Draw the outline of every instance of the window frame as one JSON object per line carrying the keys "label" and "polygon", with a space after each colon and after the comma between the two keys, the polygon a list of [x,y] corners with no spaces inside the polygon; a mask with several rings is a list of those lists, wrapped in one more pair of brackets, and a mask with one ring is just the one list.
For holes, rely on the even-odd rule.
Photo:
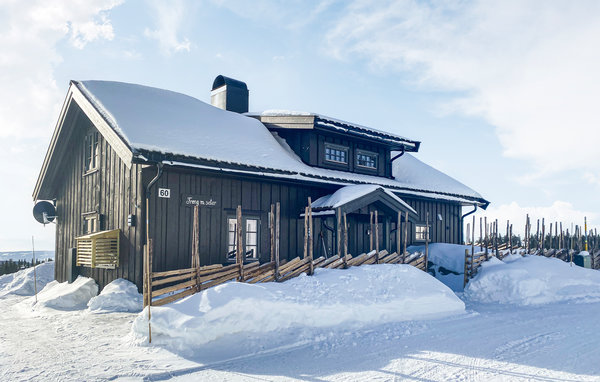
{"label": "window frame", "polygon": [[[259,261],[260,257],[260,244],[261,220],[259,216],[255,215],[250,215],[246,216],[242,216],[242,225],[243,223],[242,235],[244,255],[244,262],[250,262]],[[226,261],[232,263],[236,262],[235,249],[237,237],[234,225],[234,231],[230,231],[230,221],[234,221],[237,225],[237,217],[233,214],[228,214],[226,217],[226,227],[227,231],[226,238]],[[254,233],[256,238],[256,244],[250,245],[250,246],[255,248],[255,252],[252,257],[248,257],[248,234]],[[248,226],[248,220],[256,220],[256,231],[252,232],[248,232],[247,228]],[[233,234],[233,245],[230,241],[230,235]],[[232,253],[233,251],[233,255],[229,255]]]}
{"label": "window frame", "polygon": [[[325,162],[334,164],[347,166],[349,163],[349,159],[350,147],[346,146],[325,142],[324,147],[324,155],[323,157]],[[332,159],[328,159],[327,157],[328,155],[327,151],[328,149],[340,151],[345,153],[345,157],[346,161],[344,162]]]}
{"label": "window frame", "polygon": [[87,175],[95,172],[99,169],[100,155],[100,135],[98,131],[94,130],[89,132],[85,135],[84,142],[83,175]]}
{"label": "window frame", "polygon": [[[83,224],[82,229],[83,235],[87,235],[99,232],[103,230],[102,223],[102,216],[98,212],[94,211],[92,212],[82,213]],[[87,225],[92,222],[93,224],[91,228]]]}
{"label": "window frame", "polygon": [[[356,149],[355,158],[355,166],[361,169],[378,171],[379,157],[378,153],[366,150],[360,149]],[[374,161],[374,167],[367,166],[359,164],[359,155],[364,155],[373,157]]]}
{"label": "window frame", "polygon": [[[414,242],[424,242],[428,241],[431,242],[431,224],[427,224],[424,222],[414,223],[413,234],[413,238]],[[425,228],[425,231],[421,232],[418,229],[421,228]],[[427,235],[429,237],[426,237],[426,233]]]}

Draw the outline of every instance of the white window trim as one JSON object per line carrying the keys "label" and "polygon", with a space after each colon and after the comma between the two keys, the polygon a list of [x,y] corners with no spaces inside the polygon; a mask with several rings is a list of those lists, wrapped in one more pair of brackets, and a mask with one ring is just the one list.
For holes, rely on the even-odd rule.
{"label": "white window trim", "polygon": [[[247,237],[246,223],[248,219],[257,221],[256,234],[256,245],[252,245],[256,247],[256,252],[253,257],[246,257],[246,253],[244,255],[244,261],[258,261],[260,256],[260,240],[261,220],[259,216],[252,215],[248,216],[242,216],[242,223],[243,227],[242,232],[243,248],[245,252],[247,246],[246,241],[247,241],[246,236]],[[226,227],[227,231],[226,238],[226,260],[229,262],[235,262],[236,260],[235,254],[232,258],[229,255],[230,251],[229,249],[230,245],[229,239],[229,235],[231,231],[229,231],[229,220],[236,220],[237,225],[237,219],[235,215],[227,215],[226,222],[227,226]],[[235,232],[234,240],[238,239],[237,238],[237,231],[233,231]]]}

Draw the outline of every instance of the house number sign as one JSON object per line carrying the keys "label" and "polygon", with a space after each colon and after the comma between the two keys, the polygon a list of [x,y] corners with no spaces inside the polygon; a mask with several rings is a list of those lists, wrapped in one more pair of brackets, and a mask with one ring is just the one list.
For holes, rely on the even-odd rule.
{"label": "house number sign", "polygon": [[171,190],[167,188],[158,188],[158,196],[161,198],[170,198],[170,192]]}
{"label": "house number sign", "polygon": [[208,195],[200,195],[184,194],[182,197],[182,205],[188,207],[193,207],[197,205],[202,208],[202,207],[207,208],[214,208],[218,207],[218,201],[216,197]]}

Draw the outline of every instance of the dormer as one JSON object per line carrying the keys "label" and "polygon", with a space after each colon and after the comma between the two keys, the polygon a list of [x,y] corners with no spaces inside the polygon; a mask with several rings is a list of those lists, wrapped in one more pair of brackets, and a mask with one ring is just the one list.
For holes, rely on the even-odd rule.
{"label": "dormer", "polygon": [[421,143],[393,134],[317,114],[311,113],[284,111],[267,111],[260,114],[247,114],[258,119],[273,133],[284,139],[290,147],[301,159],[305,163],[311,166],[391,178],[391,151],[417,152]]}

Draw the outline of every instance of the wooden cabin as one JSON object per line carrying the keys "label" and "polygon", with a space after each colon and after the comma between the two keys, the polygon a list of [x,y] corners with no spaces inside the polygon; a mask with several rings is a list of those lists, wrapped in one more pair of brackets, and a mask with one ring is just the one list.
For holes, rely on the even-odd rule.
{"label": "wooden cabin", "polygon": [[408,244],[424,243],[428,215],[430,242],[462,243],[463,207],[485,208],[489,203],[475,191],[417,159],[420,142],[389,133],[316,114],[282,111],[248,113],[248,89],[243,82],[218,75],[213,85],[210,105],[184,94],[140,85],[107,81],[71,81],[32,199],[54,201],[56,208],[56,279],[61,282],[81,275],[94,278],[102,288],[116,278],[125,278],[142,287],[143,249],[149,237],[153,244],[153,271],[163,271],[190,267],[193,223],[193,206],[199,205],[200,217],[199,232],[201,265],[235,262],[235,215],[238,204],[242,207],[245,261],[269,261],[268,212],[272,203],[279,202],[281,207],[280,257],[290,259],[303,254],[303,214],[309,197],[313,200],[314,256],[330,256],[336,252],[336,213],[342,210],[348,216],[348,252],[355,254],[366,252],[372,244],[370,214],[377,210],[380,248],[392,251],[397,249],[396,229],[408,223]]}

